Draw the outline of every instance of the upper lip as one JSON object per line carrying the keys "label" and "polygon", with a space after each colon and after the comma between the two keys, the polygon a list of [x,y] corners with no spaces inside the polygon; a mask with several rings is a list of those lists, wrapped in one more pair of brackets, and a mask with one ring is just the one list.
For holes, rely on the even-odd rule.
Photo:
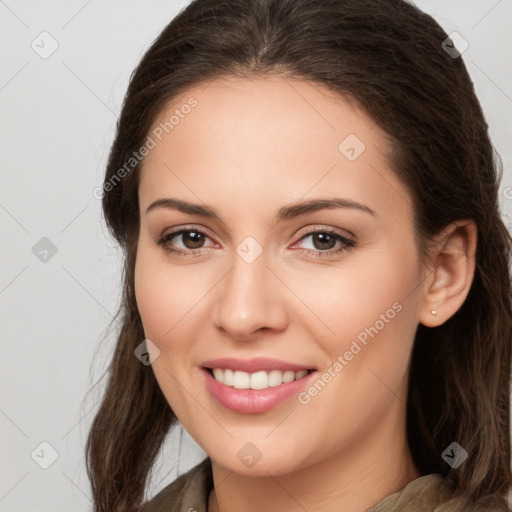
{"label": "upper lip", "polygon": [[270,358],[258,357],[259,358],[245,359],[245,360],[233,358],[222,358],[209,360],[202,363],[203,367],[211,369],[218,368],[244,371],[250,373],[265,370],[289,370],[293,371],[310,370],[315,369],[310,366],[292,363]]}

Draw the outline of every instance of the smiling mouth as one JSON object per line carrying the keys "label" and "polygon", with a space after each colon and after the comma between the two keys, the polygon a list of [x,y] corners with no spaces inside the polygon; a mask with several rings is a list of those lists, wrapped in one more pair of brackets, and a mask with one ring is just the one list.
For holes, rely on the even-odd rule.
{"label": "smiling mouth", "polygon": [[314,371],[314,369],[297,371],[287,370],[262,370],[251,373],[238,370],[215,368],[209,368],[203,367],[217,382],[236,389],[243,389],[262,390],[270,387],[274,387],[301,379]]}

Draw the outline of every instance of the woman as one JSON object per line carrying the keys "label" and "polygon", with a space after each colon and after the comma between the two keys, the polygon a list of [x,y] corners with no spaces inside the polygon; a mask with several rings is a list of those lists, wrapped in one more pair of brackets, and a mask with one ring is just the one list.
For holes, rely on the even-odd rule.
{"label": "woman", "polygon": [[[500,218],[497,198],[499,178],[485,120],[463,61],[446,33],[433,19],[402,0],[196,0],[185,9],[161,32],[132,75],[105,175],[103,206],[108,227],[125,251],[123,322],[112,361],[106,393],[87,440],[88,467],[97,511],[335,511],[504,511],[512,478],[510,465],[509,398],[512,324],[509,261],[512,240]],[[168,432],[178,421],[209,456],[144,505],[144,492],[150,470]]]}

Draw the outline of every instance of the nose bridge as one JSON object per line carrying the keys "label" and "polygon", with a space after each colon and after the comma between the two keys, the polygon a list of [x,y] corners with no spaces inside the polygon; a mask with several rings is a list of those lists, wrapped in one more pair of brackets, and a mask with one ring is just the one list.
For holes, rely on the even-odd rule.
{"label": "nose bridge", "polygon": [[214,317],[216,325],[231,333],[232,335],[241,339],[246,338],[258,330],[264,327],[275,329],[280,329],[284,327],[286,320],[286,312],[284,307],[276,278],[267,267],[267,255],[263,250],[259,251],[251,240],[243,240],[232,255],[232,268],[225,277],[225,281],[216,299],[216,311]]}

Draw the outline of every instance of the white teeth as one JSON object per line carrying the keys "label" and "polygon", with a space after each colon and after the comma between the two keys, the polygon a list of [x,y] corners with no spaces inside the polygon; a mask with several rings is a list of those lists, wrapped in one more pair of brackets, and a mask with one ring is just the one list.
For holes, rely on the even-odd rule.
{"label": "white teeth", "polygon": [[220,382],[224,383],[225,385],[232,386],[234,385],[234,374],[233,370],[229,369],[224,369],[223,372]]}
{"label": "white teeth", "polygon": [[234,374],[234,382],[233,386],[237,389],[249,389],[250,387],[250,376],[248,373],[240,371],[235,371]]}
{"label": "white teeth", "polygon": [[269,374],[269,386],[273,387],[279,385],[283,383],[283,372],[282,372],[278,370],[271,370]]}
{"label": "white teeth", "polygon": [[257,390],[266,389],[269,387],[273,387],[299,379],[307,375],[308,371],[304,370],[296,372],[288,370],[288,371],[273,370],[269,371],[258,371],[251,374],[243,371],[234,371],[230,369],[226,369],[214,368],[213,375],[216,381],[237,389],[252,389]]}
{"label": "white teeth", "polygon": [[295,372],[291,371],[285,371],[283,375],[283,382],[286,383],[295,380]]}
{"label": "white teeth", "polygon": [[250,375],[250,389],[266,389],[269,385],[269,380],[268,375],[266,371],[258,371]]}

